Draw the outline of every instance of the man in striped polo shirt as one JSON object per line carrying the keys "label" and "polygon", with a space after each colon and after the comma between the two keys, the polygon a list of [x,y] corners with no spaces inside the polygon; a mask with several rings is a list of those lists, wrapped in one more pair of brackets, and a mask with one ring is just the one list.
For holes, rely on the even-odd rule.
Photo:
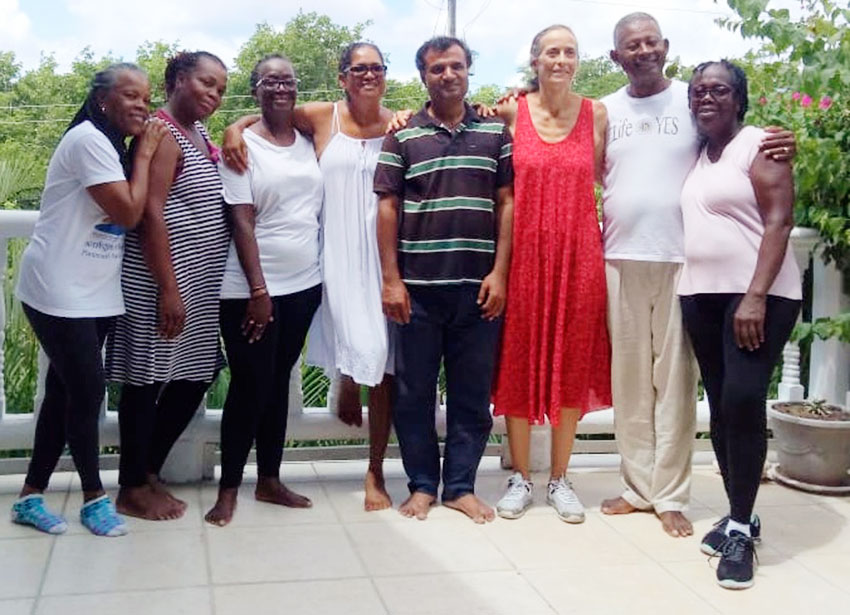
{"label": "man in striped polo shirt", "polygon": [[424,519],[436,499],[441,476],[439,450],[434,418],[436,384],[441,359],[445,366],[447,391],[447,433],[442,471],[442,502],[465,513],[477,523],[493,520],[493,509],[474,495],[475,475],[491,429],[490,391],[502,314],[505,302],[510,254],[513,201],[510,132],[499,120],[481,119],[465,101],[472,55],[464,43],[456,38],[437,37],[424,43],[416,53],[416,64],[431,99],[406,127],[385,139],[373,186],[379,197],[378,236],[383,278],[383,308],[389,318],[399,324],[396,349],[394,421],[411,495],[399,508],[402,515]]}

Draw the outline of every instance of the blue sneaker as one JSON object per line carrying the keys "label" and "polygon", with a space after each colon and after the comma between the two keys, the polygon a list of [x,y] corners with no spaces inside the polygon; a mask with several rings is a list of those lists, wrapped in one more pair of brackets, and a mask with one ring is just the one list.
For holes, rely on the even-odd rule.
{"label": "blue sneaker", "polygon": [[114,506],[106,494],[84,504],[80,511],[80,519],[82,524],[94,534],[98,536],[113,537],[122,536],[127,534],[128,530],[122,518],[118,515]]}
{"label": "blue sneaker", "polygon": [[19,524],[32,526],[41,531],[50,534],[63,534],[68,528],[65,518],[46,510],[43,494],[31,494],[17,500],[12,506],[11,517],[12,521]]}

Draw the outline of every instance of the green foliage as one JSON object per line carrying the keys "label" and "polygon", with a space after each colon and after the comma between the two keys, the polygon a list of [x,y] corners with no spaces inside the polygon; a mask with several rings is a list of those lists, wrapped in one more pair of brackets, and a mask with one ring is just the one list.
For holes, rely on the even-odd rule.
{"label": "green foliage", "polygon": [[818,318],[813,322],[806,322],[798,323],[795,328],[792,335],[792,340],[804,343],[811,343],[815,338],[826,340],[835,338],[844,343],[850,343],[850,312],[845,312],[833,317],[822,317]]}
{"label": "green foliage", "polygon": [[573,84],[573,89],[584,96],[597,99],[615,91],[628,83],[628,79],[624,72],[611,60],[604,56],[594,58],[582,58],[577,75]]}
{"label": "green foliage", "polygon": [[740,17],[736,20],[721,20],[722,24],[748,38],[758,38],[762,47],[746,59],[751,78],[752,122],[760,124],[778,124],[794,130],[798,143],[798,154],[794,163],[797,203],[796,216],[798,224],[813,226],[820,232],[824,259],[847,271],[850,267],[850,120],[850,30],[847,26],[850,15],[850,3],[841,3],[830,0],[800,0],[804,13],[800,19],[792,20],[786,9],[769,9],[767,0],[728,0],[728,4]]}
{"label": "green foliage", "polygon": [[17,278],[17,269],[26,241],[22,239],[15,239],[8,242],[7,262],[2,264],[7,268],[3,286],[6,317],[5,330],[5,341],[3,345],[4,360],[3,371],[5,385],[7,413],[21,413],[32,412],[36,389],[36,383],[38,344],[34,334],[29,326],[20,304],[14,297],[13,292],[15,282]]}

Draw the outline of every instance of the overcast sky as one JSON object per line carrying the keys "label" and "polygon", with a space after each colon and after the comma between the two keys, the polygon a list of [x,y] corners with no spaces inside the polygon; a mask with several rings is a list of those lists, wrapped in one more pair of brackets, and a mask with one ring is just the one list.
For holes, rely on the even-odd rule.
{"label": "overcast sky", "polygon": [[[37,66],[41,53],[53,53],[65,71],[75,56],[88,44],[98,58],[107,52],[132,60],[137,47],[147,40],[179,41],[184,48],[210,50],[230,64],[241,46],[252,34],[256,24],[265,21],[280,28],[301,9],[329,15],[337,23],[350,26],[371,19],[364,36],[378,44],[390,58],[390,76],[404,80],[415,75],[414,52],[420,43],[435,34],[445,34],[447,26],[446,0],[220,0],[0,0],[0,51],[13,51],[25,68]],[[618,18],[638,9],[654,14],[671,44],[671,57],[679,56],[687,64],[741,54],[753,44],[714,25],[715,18],[731,14],[723,0],[584,0],[457,0],[457,31],[478,55],[471,86],[514,83],[518,66],[527,61],[529,43],[536,32],[555,22],[571,26],[577,35],[581,53],[594,57],[608,53],[611,46],[611,32]],[[772,0],[770,7],[799,9],[800,0]]]}

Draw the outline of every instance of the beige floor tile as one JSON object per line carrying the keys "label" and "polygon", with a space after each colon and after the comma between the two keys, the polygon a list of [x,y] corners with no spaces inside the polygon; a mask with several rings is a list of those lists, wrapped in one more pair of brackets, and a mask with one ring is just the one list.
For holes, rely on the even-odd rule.
{"label": "beige floor tile", "polygon": [[[721,475],[712,471],[699,471],[694,473],[692,484],[692,496],[695,501],[727,515],[729,507],[728,499],[723,488]],[[818,497],[768,481],[764,481],[760,486],[755,506],[757,512],[764,507],[773,507],[793,505],[810,505],[818,503]]]}
{"label": "beige floor tile", "polygon": [[764,543],[769,545],[789,557],[795,557],[805,554],[850,554],[850,526],[848,517],[836,514],[817,505],[805,506],[765,507],[758,509],[763,527],[762,535]]}
{"label": "beige floor tile", "polygon": [[290,615],[380,615],[386,612],[376,591],[368,579],[348,579],[346,580],[291,582],[278,584],[258,584],[219,586],[215,588],[216,615],[278,615],[282,613]]}
{"label": "beige floor tile", "polygon": [[764,613],[788,615],[803,613],[838,613],[847,611],[848,595],[793,560],[775,560],[763,549],[759,549],[762,566],[756,570],[754,587],[743,591],[732,591],[721,588],[716,581],[716,562],[710,566],[705,562],[663,564],[665,568],[691,590],[699,595],[721,614],[740,615],[746,613]]}
{"label": "beige floor tile", "polygon": [[47,564],[51,546],[55,538],[49,537],[42,534],[32,538],[16,539],[0,539],[0,599],[35,597],[38,593],[39,587]]}
{"label": "beige floor tile", "polygon": [[[368,467],[368,460],[332,461],[316,461],[311,464],[320,480],[345,480],[362,481]],[[400,459],[385,459],[383,468],[386,479],[407,479]]]}
{"label": "beige floor tile", "polygon": [[699,544],[702,537],[717,519],[716,513],[709,509],[700,507],[689,510],[684,513],[694,525],[694,534],[688,537],[672,537],[665,533],[660,520],[653,512],[640,512],[623,515],[600,515],[600,518],[623,537],[651,558],[659,562],[680,561],[690,561],[699,555]]}
{"label": "beige floor tile", "polygon": [[[318,482],[301,482],[295,481],[290,486],[294,491],[309,498],[314,505],[310,508],[290,508],[257,501],[254,496],[255,484],[244,484],[240,487],[237,508],[232,522],[229,527],[276,526],[315,523],[327,524],[338,522],[330,502]],[[202,517],[215,503],[218,490],[217,486],[207,485],[201,489]]]}
{"label": "beige floor tile", "polygon": [[367,512],[364,508],[364,491],[362,482],[349,480],[323,481],[322,485],[332,506],[336,512],[338,519],[346,523],[372,522],[379,521],[390,522],[399,520],[398,505],[409,496],[406,479],[386,479],[386,488],[392,500],[392,507],[384,510]]}
{"label": "beige floor tile", "polygon": [[362,577],[365,573],[341,526],[333,525],[305,524],[306,525],[259,528],[208,528],[207,533],[213,582],[217,584]]}
{"label": "beige floor tile", "polygon": [[115,538],[106,538],[87,535],[64,536],[57,540],[51,559],[43,592],[47,595],[74,593],[78,594],[108,591],[118,592],[145,589],[162,589],[197,586],[207,583],[207,571],[201,531],[132,532],[126,536]]}
{"label": "beige floor tile", "polygon": [[626,613],[630,615],[657,615],[662,612],[679,613],[694,615],[710,614],[715,612],[703,599],[654,562],[635,565],[601,565],[573,568],[526,571],[522,573],[560,615],[578,615]]}
{"label": "beige floor tile", "polygon": [[444,615],[448,613],[500,615],[553,615],[554,611],[518,572],[484,572],[377,578],[376,583],[391,615]]}
{"label": "beige floor tile", "polygon": [[561,521],[553,513],[548,515],[528,516],[512,521],[500,519],[484,528],[484,533],[511,562],[519,569],[549,568],[553,566],[564,567],[604,564],[615,562],[630,564],[650,561],[648,557],[600,518],[598,513],[588,513],[585,523],[579,524],[568,524]]}
{"label": "beige floor tile", "polygon": [[[176,497],[186,502],[188,507],[183,516],[175,520],[159,521],[151,521],[127,516],[123,517],[131,533],[158,531],[185,530],[201,530],[202,518],[200,499],[200,488],[196,485],[190,486],[169,486],[170,492]],[[79,513],[83,502],[82,493],[78,491],[72,491],[69,495],[64,512],[69,525],[68,534],[83,534],[88,535],[89,531],[82,525],[79,519]],[[106,491],[114,504],[117,497],[117,489],[111,488]]]}
{"label": "beige floor tile", "polygon": [[361,523],[349,525],[347,529],[357,550],[370,574],[375,576],[404,575],[421,573],[462,572],[502,570],[511,569],[511,565],[485,536],[481,528],[455,511],[449,511],[453,516],[441,519],[432,514],[427,521],[400,518],[396,521],[388,523]]}
{"label": "beige floor tile", "polygon": [[[31,538],[38,535],[33,527],[20,525],[11,522],[9,515],[13,504],[18,498],[17,493],[0,495],[0,539],[5,538]],[[53,512],[58,514],[62,514],[65,506],[65,502],[68,496],[67,492],[50,490],[45,495],[45,503],[48,509]]]}
{"label": "beige floor tile", "polygon": [[42,598],[39,603],[34,615],[201,615],[208,615],[212,612],[209,589],[205,587],[174,590],[150,590],[142,592],[54,596]]}
{"label": "beige floor tile", "polygon": [[35,601],[30,599],[31,600],[0,600],[0,612],[4,615],[30,615]]}
{"label": "beige floor tile", "polygon": [[837,588],[845,592],[850,596],[850,553],[844,554],[803,554],[795,557],[794,560],[798,562],[811,571],[829,582]]}

